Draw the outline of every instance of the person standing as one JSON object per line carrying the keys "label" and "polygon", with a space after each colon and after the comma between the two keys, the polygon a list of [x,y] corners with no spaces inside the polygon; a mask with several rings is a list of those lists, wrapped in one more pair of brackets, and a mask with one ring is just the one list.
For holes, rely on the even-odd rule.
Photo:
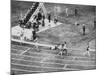
{"label": "person standing", "polygon": [[38,14],[38,20],[41,20],[42,19],[42,15],[40,11]]}
{"label": "person standing", "polygon": [[94,29],[96,29],[96,21],[94,19]]}
{"label": "person standing", "polygon": [[37,32],[38,30],[39,32],[39,25],[37,23],[35,27]]}
{"label": "person standing", "polygon": [[58,49],[60,50],[58,54],[59,56],[60,54],[62,58],[63,57],[64,51],[64,44],[60,44],[62,45],[59,47],[62,47]]}
{"label": "person standing", "polygon": [[68,18],[68,8],[66,8],[66,15]]}
{"label": "person standing", "polygon": [[84,23],[82,26],[83,34],[84,36],[85,34],[86,28]]}
{"label": "person standing", "polygon": [[57,17],[54,18],[54,23],[56,24],[58,21]]}
{"label": "person standing", "polygon": [[33,30],[35,30],[36,26],[36,22],[35,22],[31,25],[33,26]]}
{"label": "person standing", "polygon": [[43,15],[42,25],[44,28],[45,24],[45,16]]}
{"label": "person standing", "polygon": [[16,75],[13,71],[11,74],[12,75]]}
{"label": "person standing", "polygon": [[34,31],[36,30],[32,31],[33,36],[33,40],[37,39],[36,38],[36,31]]}
{"label": "person standing", "polygon": [[51,21],[51,15],[52,14],[48,13],[48,18],[50,24]]}
{"label": "person standing", "polygon": [[75,8],[74,12],[75,10],[75,16],[79,15],[78,14],[78,10]]}

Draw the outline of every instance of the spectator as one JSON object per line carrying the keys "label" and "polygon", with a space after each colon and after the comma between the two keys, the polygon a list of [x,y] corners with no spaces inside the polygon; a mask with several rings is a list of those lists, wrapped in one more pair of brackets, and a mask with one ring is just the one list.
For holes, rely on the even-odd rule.
{"label": "spectator", "polygon": [[64,43],[63,45],[62,43],[60,51],[58,54],[59,56],[60,54],[62,58],[63,54],[64,48]]}
{"label": "spectator", "polygon": [[58,21],[57,17],[54,18],[54,23],[56,24]]}
{"label": "spectator", "polygon": [[45,16],[43,15],[42,25],[44,28],[45,24]]}
{"label": "spectator", "polygon": [[66,8],[66,15],[68,18],[69,13],[68,15],[68,8]]}
{"label": "spectator", "polygon": [[36,30],[32,31],[33,36],[33,40],[37,39],[36,38],[36,31],[34,31]]}
{"label": "spectator", "polygon": [[35,31],[36,26],[36,22],[34,22],[33,24],[33,28]]}
{"label": "spectator", "polygon": [[44,18],[42,21],[42,25],[44,28],[45,25]]}
{"label": "spectator", "polygon": [[49,24],[51,21],[51,14],[49,12],[48,16]]}
{"label": "spectator", "polygon": [[35,29],[37,31],[39,31],[39,26],[40,25],[36,24]]}
{"label": "spectator", "polygon": [[31,27],[31,22],[28,22],[27,27],[29,30]]}
{"label": "spectator", "polygon": [[42,19],[42,15],[39,11],[38,16],[38,18],[36,19],[41,20]]}

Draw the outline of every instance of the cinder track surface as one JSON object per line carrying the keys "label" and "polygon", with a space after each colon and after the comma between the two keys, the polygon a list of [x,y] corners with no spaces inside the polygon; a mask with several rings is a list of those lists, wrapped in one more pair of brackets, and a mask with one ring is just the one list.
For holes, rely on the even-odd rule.
{"label": "cinder track surface", "polygon": [[95,69],[96,67],[95,56],[95,52],[91,52],[91,57],[85,56],[83,55],[84,51],[85,50],[74,50],[70,52],[70,49],[69,52],[69,56],[64,55],[64,58],[60,57],[62,56],[57,55],[58,53],[58,51],[54,50],[50,50],[49,48],[41,47],[40,50],[41,50],[40,52],[36,51],[35,47],[20,45],[16,45],[12,44],[11,47],[11,72],[13,72],[17,74],[23,74],[34,73],[49,72],[67,71],[73,71],[86,70]]}

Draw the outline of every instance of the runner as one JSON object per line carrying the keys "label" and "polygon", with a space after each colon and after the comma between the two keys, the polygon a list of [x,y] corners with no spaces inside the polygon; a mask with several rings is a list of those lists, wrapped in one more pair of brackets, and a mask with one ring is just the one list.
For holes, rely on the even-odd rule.
{"label": "runner", "polygon": [[90,54],[89,45],[86,49],[86,52],[83,54],[86,55],[90,56]]}
{"label": "runner", "polygon": [[27,24],[27,28],[30,29],[32,24],[33,23],[29,22]]}
{"label": "runner", "polygon": [[63,53],[67,55],[67,44],[68,43],[64,42]]}
{"label": "runner", "polygon": [[59,50],[60,50],[58,54],[59,56],[60,54],[62,58],[63,56],[64,48],[64,44],[62,44],[59,46]]}

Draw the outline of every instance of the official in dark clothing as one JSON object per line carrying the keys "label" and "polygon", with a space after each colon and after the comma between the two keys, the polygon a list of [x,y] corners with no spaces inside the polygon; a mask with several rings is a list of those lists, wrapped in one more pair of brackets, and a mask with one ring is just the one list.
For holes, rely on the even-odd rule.
{"label": "official in dark clothing", "polygon": [[31,27],[31,22],[28,22],[27,27],[29,30]]}
{"label": "official in dark clothing", "polygon": [[85,35],[85,32],[86,28],[84,23],[82,27],[83,31],[83,35]]}
{"label": "official in dark clothing", "polygon": [[36,30],[32,31],[33,36],[33,40],[37,39],[36,38],[36,31],[34,31]]}
{"label": "official in dark clothing", "polygon": [[78,14],[78,10],[76,8],[75,10],[75,16],[79,15]]}
{"label": "official in dark clothing", "polygon": [[42,20],[42,15],[40,11],[37,15],[37,16],[36,20],[38,25],[42,24],[38,21]]}
{"label": "official in dark clothing", "polygon": [[50,24],[51,18],[51,14],[48,14],[48,19]]}

